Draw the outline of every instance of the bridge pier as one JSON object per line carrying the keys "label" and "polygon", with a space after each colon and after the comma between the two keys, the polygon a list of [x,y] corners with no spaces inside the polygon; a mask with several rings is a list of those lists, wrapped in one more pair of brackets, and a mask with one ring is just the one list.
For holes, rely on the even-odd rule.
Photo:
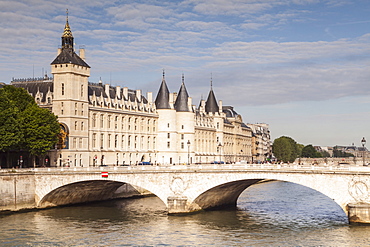
{"label": "bridge pier", "polygon": [[176,195],[174,196],[169,196],[167,199],[168,214],[184,214],[193,212],[201,210],[201,208],[199,207],[190,206],[189,202],[188,204],[188,199],[186,196]]}
{"label": "bridge pier", "polygon": [[348,209],[348,215],[349,223],[357,223],[370,224],[370,204],[368,203],[362,203],[352,204],[352,203],[347,205]]}

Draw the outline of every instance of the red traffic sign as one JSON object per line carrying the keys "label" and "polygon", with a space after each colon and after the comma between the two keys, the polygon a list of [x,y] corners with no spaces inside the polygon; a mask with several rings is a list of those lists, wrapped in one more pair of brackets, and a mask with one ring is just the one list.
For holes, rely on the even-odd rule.
{"label": "red traffic sign", "polygon": [[108,172],[101,172],[101,176],[104,178],[107,178],[108,176]]}

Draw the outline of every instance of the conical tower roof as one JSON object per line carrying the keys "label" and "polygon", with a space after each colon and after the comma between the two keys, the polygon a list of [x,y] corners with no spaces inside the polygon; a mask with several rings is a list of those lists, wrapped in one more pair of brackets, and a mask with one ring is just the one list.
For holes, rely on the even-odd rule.
{"label": "conical tower roof", "polygon": [[211,89],[208,96],[207,100],[205,104],[205,111],[208,113],[213,112],[211,113],[219,112],[219,107],[217,103],[217,101],[213,91],[212,84],[212,78],[211,80]]}
{"label": "conical tower roof", "polygon": [[176,100],[174,107],[176,111],[183,112],[188,112],[189,110],[188,104],[188,100],[189,96],[184,83],[184,74],[182,77],[182,83],[177,97]]}
{"label": "conical tower roof", "polygon": [[164,71],[163,70],[163,75],[162,82],[160,87],[156,98],[155,103],[157,109],[170,109],[169,98],[169,92],[168,88],[166,84]]}

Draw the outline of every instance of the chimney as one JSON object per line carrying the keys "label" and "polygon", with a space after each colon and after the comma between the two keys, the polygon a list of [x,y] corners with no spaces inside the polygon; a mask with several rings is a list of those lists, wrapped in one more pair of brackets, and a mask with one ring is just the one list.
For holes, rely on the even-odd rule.
{"label": "chimney", "polygon": [[121,90],[120,86],[116,86],[116,97],[118,100],[121,96]]}
{"label": "chimney", "polygon": [[138,102],[141,102],[141,90],[136,90],[136,97]]}
{"label": "chimney", "polygon": [[153,101],[152,96],[152,92],[147,92],[147,99],[149,103],[152,103],[152,99]]}
{"label": "chimney", "polygon": [[84,60],[85,62],[85,49],[84,48],[80,48],[79,50],[79,54],[80,58]]}
{"label": "chimney", "polygon": [[128,89],[129,88],[125,87],[123,89],[123,96],[127,101],[128,99]]}
{"label": "chimney", "polygon": [[103,85],[105,86],[105,92],[108,97],[109,99],[110,97],[110,92],[109,94],[110,85],[108,84]]}

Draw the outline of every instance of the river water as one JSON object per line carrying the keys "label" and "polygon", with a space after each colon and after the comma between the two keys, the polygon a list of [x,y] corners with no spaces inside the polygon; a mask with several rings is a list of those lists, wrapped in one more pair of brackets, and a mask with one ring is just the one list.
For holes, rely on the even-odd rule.
{"label": "river water", "polygon": [[0,216],[0,238],[1,246],[370,246],[370,226],[358,225],[348,225],[347,218],[342,209],[330,199],[319,193],[305,187],[290,183],[277,181],[254,185],[243,192],[238,201],[238,210],[207,211],[185,216],[168,216],[163,203],[156,197],[102,202],[84,205],[57,208],[17,214]]}

